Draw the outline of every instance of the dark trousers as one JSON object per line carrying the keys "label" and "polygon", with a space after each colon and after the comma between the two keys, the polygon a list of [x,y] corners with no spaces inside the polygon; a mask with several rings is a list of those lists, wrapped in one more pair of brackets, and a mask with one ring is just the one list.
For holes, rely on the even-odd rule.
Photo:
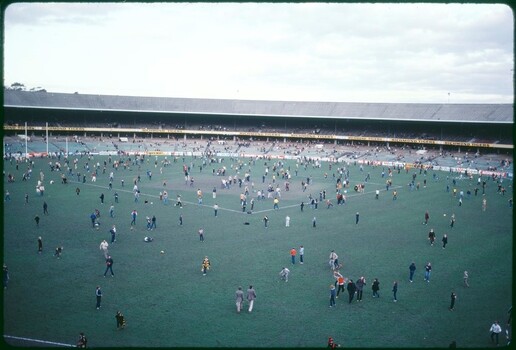
{"label": "dark trousers", "polygon": [[362,290],[357,290],[357,300],[362,300],[362,296],[363,292]]}
{"label": "dark trousers", "polygon": [[339,295],[340,291],[344,292],[345,290],[344,285],[339,285],[338,288],[337,292],[337,296]]}
{"label": "dark trousers", "polygon": [[100,308],[101,304],[101,296],[97,296],[96,299],[96,308]]}
{"label": "dark trousers", "polygon": [[499,342],[499,333],[492,332],[491,335],[491,339],[494,343],[494,338],[496,338],[496,344],[500,343]]}
{"label": "dark trousers", "polygon": [[104,276],[106,276],[107,272],[110,271],[112,276],[114,275],[112,268],[112,265],[108,265],[110,266],[107,266],[105,271]]}
{"label": "dark trousers", "polygon": [[355,293],[354,292],[352,293],[353,292],[348,292],[349,294],[349,303],[352,303]]}

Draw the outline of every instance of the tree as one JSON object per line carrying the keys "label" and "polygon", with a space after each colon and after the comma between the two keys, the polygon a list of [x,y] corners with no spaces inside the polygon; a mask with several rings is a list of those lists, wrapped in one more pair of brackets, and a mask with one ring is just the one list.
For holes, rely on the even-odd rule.
{"label": "tree", "polygon": [[16,82],[12,84],[11,85],[11,86],[7,88],[8,90],[21,91],[25,91],[26,89],[25,85],[21,83],[17,82]]}

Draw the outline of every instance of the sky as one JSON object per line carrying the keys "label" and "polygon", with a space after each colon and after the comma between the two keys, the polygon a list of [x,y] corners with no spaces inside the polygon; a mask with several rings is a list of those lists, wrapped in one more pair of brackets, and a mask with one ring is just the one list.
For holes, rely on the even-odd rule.
{"label": "sky", "polygon": [[29,89],[41,86],[49,92],[112,95],[289,101],[420,103],[513,103],[514,27],[512,9],[504,4],[432,4],[268,3],[42,3],[11,3],[4,12],[4,87],[18,81]]}

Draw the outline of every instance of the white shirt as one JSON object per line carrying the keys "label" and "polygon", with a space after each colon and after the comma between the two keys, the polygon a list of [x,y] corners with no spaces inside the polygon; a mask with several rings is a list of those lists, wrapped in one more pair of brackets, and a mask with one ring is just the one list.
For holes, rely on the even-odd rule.
{"label": "white shirt", "polygon": [[108,249],[108,245],[109,245],[107,241],[103,241],[103,243],[102,241],[99,247],[100,250],[106,250]]}
{"label": "white shirt", "polygon": [[299,250],[299,254],[302,255],[304,254],[304,247],[300,247]]}
{"label": "white shirt", "polygon": [[496,333],[501,333],[502,331],[502,330],[499,324],[495,323],[491,326],[490,331]]}

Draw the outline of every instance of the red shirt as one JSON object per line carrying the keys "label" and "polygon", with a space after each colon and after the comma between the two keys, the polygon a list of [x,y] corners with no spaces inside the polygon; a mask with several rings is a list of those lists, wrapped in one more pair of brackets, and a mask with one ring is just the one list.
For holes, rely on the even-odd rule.
{"label": "red shirt", "polygon": [[296,252],[297,253],[295,249],[291,249],[290,253],[292,257],[293,256],[296,256]]}

